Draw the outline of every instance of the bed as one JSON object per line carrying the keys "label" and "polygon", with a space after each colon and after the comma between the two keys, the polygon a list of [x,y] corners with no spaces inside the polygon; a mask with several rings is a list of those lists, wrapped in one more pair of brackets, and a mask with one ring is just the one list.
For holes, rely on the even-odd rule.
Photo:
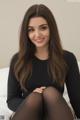
{"label": "bed", "polygon": [[[9,117],[12,113],[12,111],[8,109],[6,102],[7,90],[7,83],[8,77],[9,67],[5,68],[0,69],[0,119],[3,118],[5,119],[3,120],[9,120]],[[70,106],[69,99],[67,94],[67,90],[65,85],[65,88],[64,95],[63,95],[66,100]],[[79,68],[80,71],[80,62],[78,62]]]}

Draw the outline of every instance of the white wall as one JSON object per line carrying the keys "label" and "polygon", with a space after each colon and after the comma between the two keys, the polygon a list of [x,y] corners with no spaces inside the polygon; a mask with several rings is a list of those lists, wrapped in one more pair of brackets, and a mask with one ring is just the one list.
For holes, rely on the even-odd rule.
{"label": "white wall", "polygon": [[0,67],[5,67],[9,65],[10,61],[11,58],[14,53],[18,51],[19,34],[19,30],[21,22],[25,13],[25,12],[29,6],[35,3],[42,3],[46,5],[50,8],[54,15],[56,19],[60,34],[62,42],[64,48],[73,52],[76,56],[79,61],[80,59],[80,12],[80,2],[72,2],[76,0],[0,0]]}

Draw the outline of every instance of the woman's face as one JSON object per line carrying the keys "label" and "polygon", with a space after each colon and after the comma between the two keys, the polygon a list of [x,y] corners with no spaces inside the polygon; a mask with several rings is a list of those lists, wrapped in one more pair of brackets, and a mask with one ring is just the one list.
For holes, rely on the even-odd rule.
{"label": "woman's face", "polygon": [[42,17],[34,17],[30,19],[28,26],[28,36],[31,41],[36,47],[36,48],[43,47],[48,47],[48,44],[50,36],[50,32],[48,24],[46,20]]}

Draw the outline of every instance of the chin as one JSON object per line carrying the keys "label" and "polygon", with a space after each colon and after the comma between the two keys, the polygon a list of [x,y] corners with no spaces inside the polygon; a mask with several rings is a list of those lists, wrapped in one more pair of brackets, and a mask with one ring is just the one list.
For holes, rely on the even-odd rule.
{"label": "chin", "polygon": [[46,46],[44,45],[34,45],[38,48],[40,48]]}

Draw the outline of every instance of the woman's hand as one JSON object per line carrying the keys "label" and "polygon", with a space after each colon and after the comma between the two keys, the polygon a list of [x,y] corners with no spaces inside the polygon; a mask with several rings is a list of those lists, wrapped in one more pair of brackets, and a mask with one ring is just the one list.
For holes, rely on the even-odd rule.
{"label": "woman's hand", "polygon": [[42,93],[46,87],[44,85],[43,87],[37,88],[33,90],[33,92]]}

